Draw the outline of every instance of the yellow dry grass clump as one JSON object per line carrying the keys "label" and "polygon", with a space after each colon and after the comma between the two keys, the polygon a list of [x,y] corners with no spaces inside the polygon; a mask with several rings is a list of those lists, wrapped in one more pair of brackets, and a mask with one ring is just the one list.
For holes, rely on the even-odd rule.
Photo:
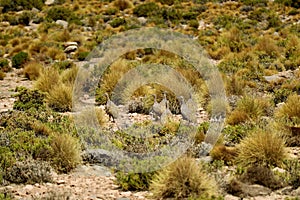
{"label": "yellow dry grass clump", "polygon": [[187,157],[182,157],[176,161],[160,171],[154,178],[150,186],[150,189],[154,196],[155,197],[160,199],[163,198],[173,198],[177,199],[192,198],[210,198],[213,196],[217,195],[217,187],[216,183],[213,178],[208,175],[201,166],[193,158]]}

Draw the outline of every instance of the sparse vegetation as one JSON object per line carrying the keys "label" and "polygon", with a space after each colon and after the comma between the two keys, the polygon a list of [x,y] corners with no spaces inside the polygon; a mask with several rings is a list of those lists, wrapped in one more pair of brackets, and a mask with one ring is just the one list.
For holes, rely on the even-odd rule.
{"label": "sparse vegetation", "polygon": [[[98,123],[105,134],[117,148],[123,151],[138,153],[148,153],[172,144],[174,137],[192,130],[195,135],[194,141],[186,153],[189,157],[183,157],[169,166],[156,172],[135,174],[117,171],[117,184],[124,190],[152,190],[156,198],[221,199],[217,195],[217,187],[223,188],[227,185],[227,193],[243,197],[243,187],[248,184],[259,184],[274,190],[290,185],[293,191],[299,187],[299,162],[295,160],[286,160],[286,145],[294,151],[300,144],[300,97],[300,67],[299,1],[285,0],[240,0],[236,1],[214,0],[156,0],[142,1],[117,0],[87,1],[56,0],[50,5],[46,5],[45,0],[0,0],[0,21],[1,25],[0,42],[0,109],[6,112],[0,112],[0,185],[12,182],[29,184],[48,181],[48,169],[52,168],[61,173],[68,173],[81,163],[81,149],[85,145],[84,141],[79,140],[73,120],[72,105],[73,88],[79,69],[76,65],[91,66],[82,62],[89,58],[93,59],[96,47],[117,34],[131,29],[149,27],[167,28],[177,33],[182,33],[193,39],[193,44],[200,45],[219,69],[224,82],[228,101],[225,105],[218,100],[211,101],[212,94],[208,89],[207,77],[196,70],[193,61],[163,50],[151,48],[134,50],[123,54],[116,60],[112,59],[99,81],[97,88],[90,88],[90,79],[83,86],[86,93],[79,99],[85,104],[91,103],[95,94],[96,108],[83,110],[78,119],[84,124],[90,124],[90,114],[95,114],[93,123]],[[220,138],[209,155],[214,160],[203,167],[198,162],[200,148],[208,132],[212,130],[220,113],[212,113],[212,107],[219,111],[220,103],[226,108],[225,124]],[[171,68],[190,84],[191,91],[182,88],[176,79],[164,76],[164,73],[155,73],[157,82],[151,83],[138,81],[143,77],[148,77],[152,72],[161,69],[152,67],[145,73],[122,80],[127,74],[146,64],[161,64]],[[197,115],[202,123],[191,129],[181,118],[179,96],[183,96],[187,102],[192,91],[197,105]],[[173,115],[164,123],[150,121],[155,94],[158,102],[162,101],[166,90],[169,109]],[[120,108],[128,110],[128,119],[122,118],[122,125],[112,122],[103,108],[107,100],[104,93],[108,93]],[[78,131],[89,141],[98,141],[99,137],[90,126]],[[61,194],[56,191],[42,198],[48,199],[71,198],[70,194]],[[30,89],[19,87],[14,90],[11,85],[20,85],[31,80],[34,87]],[[0,190],[0,199],[14,199],[9,194]],[[148,131],[152,134],[144,138],[134,136],[140,131],[144,133]],[[77,49],[70,53],[65,50],[71,44],[76,44]],[[118,91],[114,90],[121,80],[124,87]],[[232,181],[228,183],[226,178],[219,177],[231,174]],[[275,171],[274,166],[284,168],[284,172]],[[218,182],[210,181],[210,175],[214,175]],[[13,110],[5,111],[10,109],[13,98],[15,99]],[[60,24],[57,20],[65,20],[67,25]],[[98,73],[98,67],[96,71],[90,70],[91,74]],[[235,168],[236,172],[232,173],[231,168]],[[5,95],[16,92],[13,96]]]}

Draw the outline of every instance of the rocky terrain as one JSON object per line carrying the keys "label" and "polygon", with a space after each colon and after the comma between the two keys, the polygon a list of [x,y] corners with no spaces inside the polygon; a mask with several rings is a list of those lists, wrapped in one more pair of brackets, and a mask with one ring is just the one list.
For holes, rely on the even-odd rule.
{"label": "rocky terrain", "polygon": [[[192,1],[178,0],[101,0],[29,0],[0,0],[0,194],[0,200],[19,199],[91,199],[113,200],[168,199],[281,200],[296,200],[300,198],[300,58],[300,1],[256,0],[215,1],[203,0]],[[176,136],[180,127],[189,132],[191,124],[195,130],[195,140],[184,156],[193,158],[184,164],[181,159],[152,174],[147,172],[131,174],[102,166],[112,158],[108,151],[87,150],[74,124],[74,116],[82,113],[82,122],[90,120],[90,111],[78,113],[72,110],[72,95],[79,68],[87,70],[86,59],[94,49],[112,36],[132,29],[144,27],[158,27],[186,34],[206,51],[210,61],[218,68],[226,91],[226,102],[215,102],[211,100],[212,94],[208,89],[206,77],[195,70],[189,60],[165,51],[148,48],[127,52],[112,62],[101,78],[93,100],[88,94],[80,98],[85,105],[95,105],[95,115],[99,123],[114,145],[125,152],[144,153],[170,143],[170,138]],[[193,96],[182,89],[176,80],[166,79],[167,85],[152,83],[136,88],[137,77],[129,77],[122,92],[128,104],[121,97],[112,103],[114,88],[126,73],[144,64],[169,65],[192,85],[197,106],[194,123],[189,112],[195,106],[187,103]],[[205,140],[211,124],[222,121],[225,116],[222,106],[226,111],[225,123],[220,138],[212,134],[212,145]],[[145,139],[132,136],[130,126],[150,128],[152,134]],[[87,133],[88,141],[98,141],[98,137],[93,134],[93,127],[85,127],[80,133]],[[214,106],[223,111],[216,114],[211,111]],[[51,174],[43,165],[39,162],[50,164]],[[84,82],[85,90],[90,92],[89,82]],[[28,165],[26,161],[34,159],[34,164]],[[43,180],[49,175],[52,180]],[[166,78],[159,73],[159,78]],[[145,76],[152,74],[148,71]]]}

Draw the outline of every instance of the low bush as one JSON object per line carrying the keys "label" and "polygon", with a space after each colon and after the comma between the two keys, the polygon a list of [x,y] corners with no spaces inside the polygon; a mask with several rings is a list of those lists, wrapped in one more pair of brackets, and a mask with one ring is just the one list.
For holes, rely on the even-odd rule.
{"label": "low bush", "polygon": [[31,108],[40,109],[44,108],[44,104],[45,94],[42,93],[38,90],[31,90],[24,87],[18,87],[17,89],[16,87],[16,92],[19,92],[14,96],[17,98],[15,102],[14,103],[13,109],[23,111],[31,109]]}
{"label": "low bush", "polygon": [[5,170],[4,179],[12,183],[23,184],[30,184],[46,182],[51,182],[52,180],[51,171],[51,167],[48,163],[41,161],[28,159],[28,160],[17,162],[11,167]]}
{"label": "low bush", "polygon": [[0,6],[3,7],[2,13],[3,12],[14,11],[25,10],[29,10],[33,8],[34,7],[40,10],[41,10],[44,5],[44,1],[46,0],[1,0],[0,2]]}
{"label": "low bush", "polygon": [[72,11],[69,9],[62,6],[53,6],[55,7],[51,7],[48,11],[46,17],[47,20],[52,21],[63,20],[68,21],[70,18],[72,14]]}
{"label": "low bush", "polygon": [[53,137],[51,141],[52,153],[53,155],[51,161],[54,167],[57,171],[66,173],[70,171],[76,167],[77,165],[81,163],[81,147],[78,139],[77,139],[73,137],[69,134],[62,133],[58,133],[53,135]]}
{"label": "low bush", "polygon": [[29,57],[28,53],[22,51],[18,53],[12,57],[12,67],[16,68],[20,68],[23,67],[24,64],[28,61]]}
{"label": "low bush", "polygon": [[153,177],[155,173],[155,172],[136,173],[127,173],[119,171],[116,175],[117,180],[116,180],[118,185],[120,185],[121,189],[127,191],[127,190],[134,191],[143,191],[148,190]]}
{"label": "low bush", "polygon": [[126,20],[123,18],[115,18],[110,22],[108,23],[114,28],[118,27],[122,25],[126,24]]}
{"label": "low bush", "polygon": [[9,65],[9,61],[8,60],[4,58],[0,58],[0,71],[4,72],[8,72],[12,69],[11,68]]}
{"label": "low bush", "polygon": [[300,187],[300,165],[299,160],[295,159],[291,160],[286,160],[284,163],[284,169],[286,170],[285,177],[287,179],[286,182],[290,185],[291,185],[293,189],[296,189]]}
{"label": "low bush", "polygon": [[197,163],[193,158],[184,157],[179,159],[165,168],[158,172],[158,174],[154,176],[153,180],[150,186],[150,190],[155,198],[173,198],[177,199],[192,198],[204,198],[208,199],[218,194],[215,181],[205,172],[201,165]]}
{"label": "low bush", "polygon": [[159,9],[159,7],[156,3],[152,2],[148,2],[150,3],[144,3],[137,6],[133,9],[133,14],[137,15],[139,17],[148,17],[155,16],[157,13]]}
{"label": "low bush", "polygon": [[264,130],[258,129],[253,131],[247,136],[242,140],[238,146],[238,155],[237,160],[241,165],[246,166],[258,165],[263,166],[281,166],[284,159],[286,159],[285,145],[285,141],[280,135],[273,131],[269,130]]}

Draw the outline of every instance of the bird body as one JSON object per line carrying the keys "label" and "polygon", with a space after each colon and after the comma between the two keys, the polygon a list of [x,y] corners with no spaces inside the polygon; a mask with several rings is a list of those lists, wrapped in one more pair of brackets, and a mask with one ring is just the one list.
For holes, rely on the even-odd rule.
{"label": "bird body", "polygon": [[163,112],[161,108],[161,106],[157,101],[156,95],[154,93],[153,97],[154,95],[154,102],[151,110],[152,110],[154,117],[156,120],[161,117],[161,116]]}
{"label": "bird body", "polygon": [[184,120],[186,120],[190,122],[194,122],[196,121],[196,117],[194,111],[196,110],[194,109],[193,109],[195,105],[190,98],[186,104],[183,96],[180,96],[179,99],[181,103],[181,107],[180,108],[181,114]]}
{"label": "bird body", "polygon": [[105,109],[108,115],[113,118],[113,121],[119,117],[119,114],[117,105],[114,104],[110,99],[108,94],[106,92],[105,94],[107,99],[107,103],[106,104]]}
{"label": "bird body", "polygon": [[164,98],[162,100],[159,104],[161,108],[162,113],[165,112],[167,105],[167,101],[166,92],[162,93],[164,94]]}
{"label": "bird body", "polygon": [[167,122],[169,118],[172,114],[169,108],[169,103],[170,102],[166,101],[166,107],[164,111],[161,116],[161,123],[163,123],[163,124]]}

